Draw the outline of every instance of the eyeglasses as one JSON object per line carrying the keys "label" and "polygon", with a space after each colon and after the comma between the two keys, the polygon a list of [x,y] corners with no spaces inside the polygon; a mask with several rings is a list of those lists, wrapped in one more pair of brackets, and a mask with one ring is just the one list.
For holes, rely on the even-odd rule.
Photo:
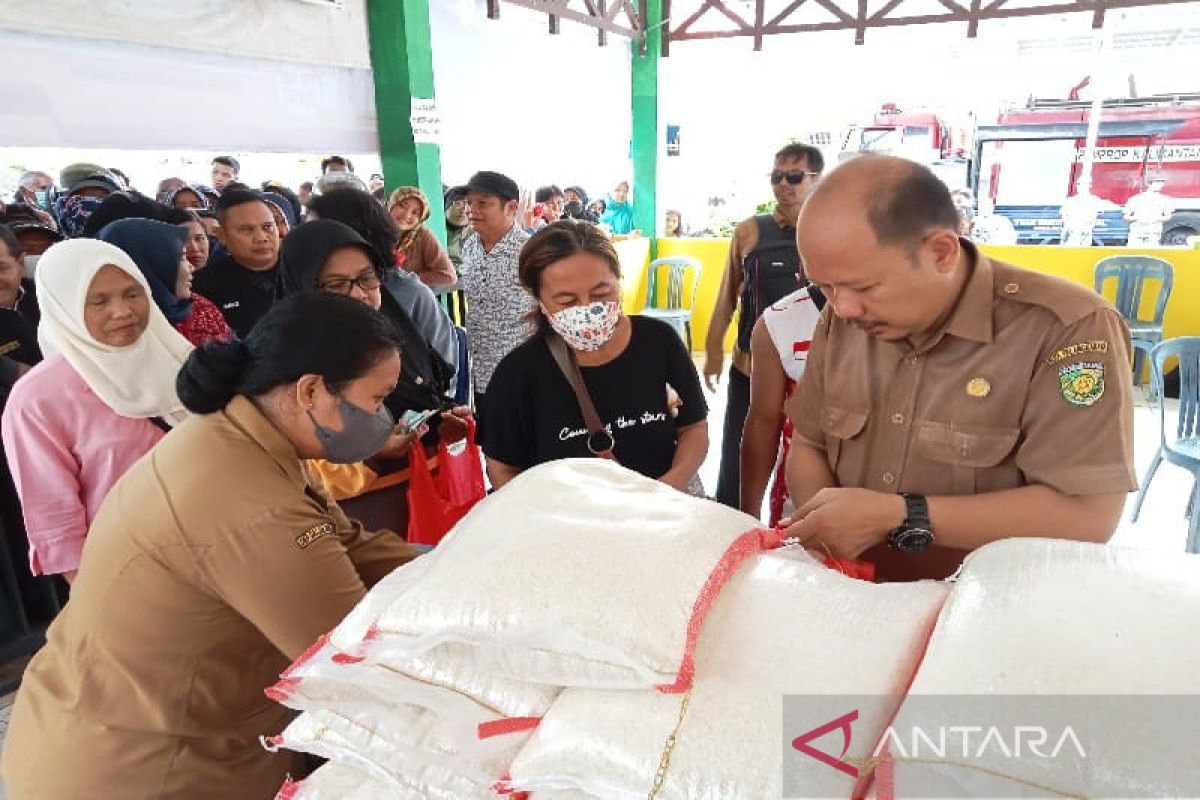
{"label": "eyeglasses", "polygon": [[336,294],[349,295],[354,286],[365,292],[369,292],[379,289],[381,285],[381,280],[375,272],[361,274],[355,278],[348,278],[342,277],[334,278],[319,284],[317,288],[324,291]]}
{"label": "eyeglasses", "polygon": [[770,173],[770,181],[772,185],[778,184],[785,179],[791,185],[798,185],[802,183],[806,176],[817,176],[821,173],[802,171],[798,170],[785,172],[780,170],[776,170]]}

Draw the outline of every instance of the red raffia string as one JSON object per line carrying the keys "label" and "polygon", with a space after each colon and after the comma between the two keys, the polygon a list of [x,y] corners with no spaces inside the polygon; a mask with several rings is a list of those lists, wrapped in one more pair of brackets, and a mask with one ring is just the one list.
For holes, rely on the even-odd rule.
{"label": "red raffia string", "polygon": [[511,787],[511,775],[506,772],[492,787],[493,791],[500,795],[511,796],[512,800],[528,800],[528,793],[524,792],[515,792]]}
{"label": "red raffia string", "polygon": [[284,677],[274,685],[269,687],[264,690],[264,694],[270,699],[281,704],[285,704],[288,699],[290,699],[301,682],[299,678]]}
{"label": "red raffia string", "polygon": [[[335,663],[342,664],[355,664],[363,662],[366,656],[350,653],[338,652],[331,658]],[[377,638],[379,634],[379,629],[376,623],[372,623],[360,644],[365,644]]]}
{"label": "red raffia string", "polygon": [[660,692],[670,694],[683,693],[691,688],[695,673],[694,653],[703,622],[721,591],[744,561],[750,556],[762,551],[781,547],[786,539],[782,530],[754,529],[739,536],[731,543],[717,563],[697,597],[688,623],[685,650],[676,681],[672,684],[660,685],[656,687]]}
{"label": "red raffia string", "polygon": [[297,793],[300,787],[300,783],[293,780],[290,776],[287,777],[275,796],[274,800],[293,800]]}
{"label": "red raffia string", "polygon": [[511,717],[478,724],[477,735],[478,740],[485,740],[499,736],[534,730],[541,721],[542,717]]}

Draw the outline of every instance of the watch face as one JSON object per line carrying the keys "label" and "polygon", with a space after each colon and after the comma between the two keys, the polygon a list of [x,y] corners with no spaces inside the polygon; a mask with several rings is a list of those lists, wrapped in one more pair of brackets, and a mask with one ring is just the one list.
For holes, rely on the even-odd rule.
{"label": "watch face", "polygon": [[896,538],[896,549],[902,552],[916,553],[926,550],[932,542],[933,536],[929,530],[917,528],[909,528],[899,532]]}

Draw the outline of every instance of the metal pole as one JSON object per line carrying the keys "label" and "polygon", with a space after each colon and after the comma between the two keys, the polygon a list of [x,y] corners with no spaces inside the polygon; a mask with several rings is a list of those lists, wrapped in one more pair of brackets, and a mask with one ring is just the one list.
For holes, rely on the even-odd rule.
{"label": "metal pole", "polygon": [[1088,128],[1077,186],[1077,194],[1091,193],[1092,176],[1096,145],[1103,111],[1103,105],[1107,82],[1108,72],[1105,61],[1106,51],[1111,44],[1112,33],[1111,26],[1105,25],[1096,31],[1093,57],[1092,82],[1093,96],[1088,119]]}

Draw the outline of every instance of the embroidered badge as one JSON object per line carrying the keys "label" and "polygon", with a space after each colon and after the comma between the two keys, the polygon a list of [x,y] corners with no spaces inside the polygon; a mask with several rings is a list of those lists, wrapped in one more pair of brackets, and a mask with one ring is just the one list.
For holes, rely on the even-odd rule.
{"label": "embroidered badge", "polygon": [[1109,348],[1109,342],[1102,340],[1091,340],[1093,341],[1078,342],[1058,350],[1046,358],[1046,364],[1051,365],[1069,358],[1089,353],[1106,354]]}
{"label": "embroidered badge", "polygon": [[805,361],[811,348],[811,341],[805,340],[807,341],[797,341],[793,343],[793,359],[796,361]]}
{"label": "embroidered badge", "polygon": [[1101,363],[1091,362],[1083,362],[1063,366],[1059,371],[1060,388],[1063,398],[1073,405],[1083,407],[1094,405],[1104,395],[1104,368]]}
{"label": "embroidered badge", "polygon": [[334,533],[335,529],[333,524],[329,522],[325,522],[314,526],[295,538],[295,541],[298,547],[305,549],[313,543],[323,537]]}
{"label": "embroidered badge", "polygon": [[975,377],[966,383],[966,392],[970,397],[981,398],[988,396],[992,388],[990,382],[981,377]]}

